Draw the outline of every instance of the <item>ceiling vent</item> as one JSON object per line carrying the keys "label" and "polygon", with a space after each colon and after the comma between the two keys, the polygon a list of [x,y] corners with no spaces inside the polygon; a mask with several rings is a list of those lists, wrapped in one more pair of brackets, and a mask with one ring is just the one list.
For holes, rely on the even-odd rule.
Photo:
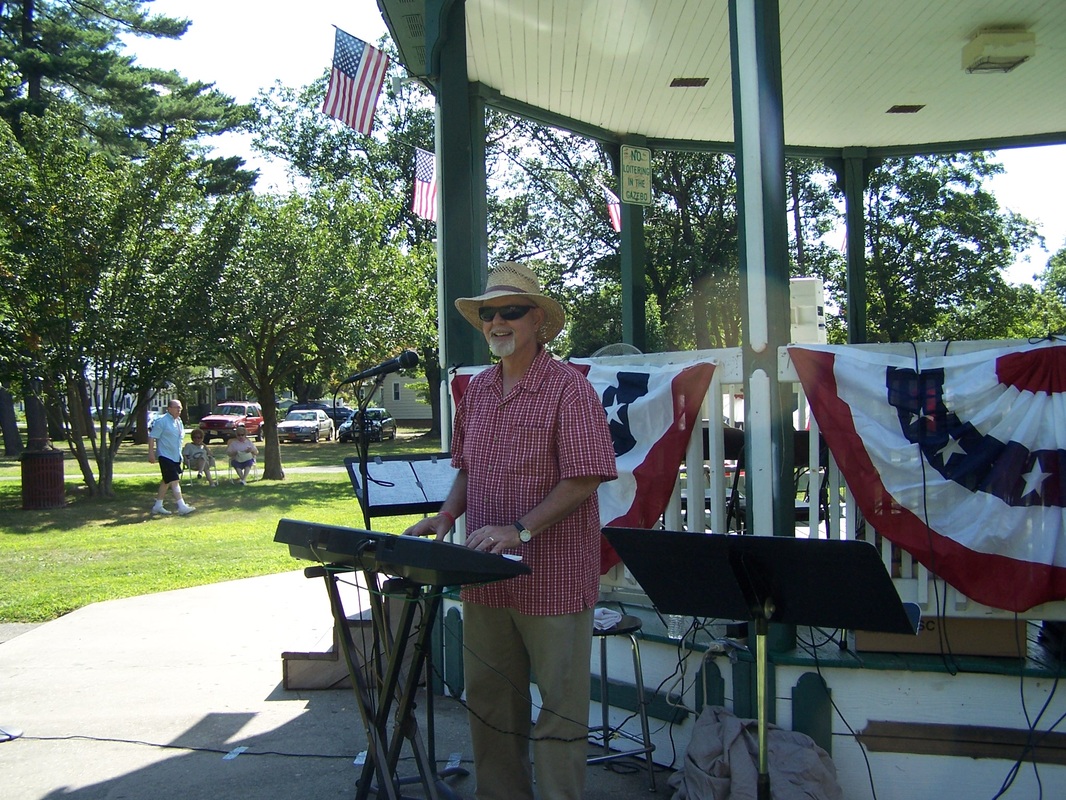
{"label": "ceiling vent", "polygon": [[708,78],[704,77],[700,78],[691,78],[679,77],[671,80],[670,87],[673,88],[700,88],[705,86],[708,82]]}

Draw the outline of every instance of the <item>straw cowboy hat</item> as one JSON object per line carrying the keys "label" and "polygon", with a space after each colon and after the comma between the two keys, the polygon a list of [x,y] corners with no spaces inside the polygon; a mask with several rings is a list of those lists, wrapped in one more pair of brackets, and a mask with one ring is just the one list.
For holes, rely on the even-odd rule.
{"label": "straw cowboy hat", "polygon": [[504,298],[514,298],[517,304],[534,304],[544,312],[544,320],[537,333],[538,342],[543,344],[553,340],[565,325],[565,312],[557,301],[541,293],[539,282],[534,272],[527,266],[514,262],[502,262],[488,275],[485,293],[475,297],[455,299],[455,307],[471,325],[481,330],[482,324],[477,312],[486,301]]}

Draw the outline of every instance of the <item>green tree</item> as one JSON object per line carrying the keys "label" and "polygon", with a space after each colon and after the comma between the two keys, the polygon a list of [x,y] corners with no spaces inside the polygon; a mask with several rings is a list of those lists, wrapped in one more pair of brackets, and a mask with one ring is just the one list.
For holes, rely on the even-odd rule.
{"label": "green tree", "polygon": [[386,221],[395,216],[398,197],[386,202],[367,197],[366,186],[354,182],[339,182],[316,187],[305,196],[295,192],[285,196],[258,196],[247,202],[248,222],[231,258],[221,262],[198,262],[193,281],[196,297],[203,299],[201,335],[213,354],[231,367],[256,396],[266,416],[266,440],[263,478],[284,479],[276,426],[276,393],[297,375],[323,375],[325,382],[339,382],[338,371],[352,363],[369,366],[399,351],[423,322],[410,314],[418,281],[416,270],[424,266],[398,246],[384,246]]}
{"label": "green tree", "polygon": [[123,35],[178,39],[188,30],[189,21],[150,13],[146,0],[97,0],[91,4],[74,0],[10,0],[0,4],[0,59],[5,75],[0,94],[0,114],[20,136],[22,115],[41,116],[46,109],[61,105],[78,109],[82,125],[106,152],[139,155],[182,126],[182,138],[220,133],[248,125],[252,111],[214,89],[212,84],[189,82],[175,72],[138,66],[132,56],[124,54]]}
{"label": "green tree", "polygon": [[[47,109],[61,109],[76,115],[78,134],[85,134],[119,171],[127,157],[143,158],[148,149],[180,131],[187,158],[202,161],[197,177],[205,191],[218,194],[245,190],[254,183],[256,173],[242,169],[241,159],[208,159],[203,149],[189,143],[190,136],[205,136],[248,126],[253,113],[249,106],[238,106],[233,99],[202,83],[190,83],[172,71],[139,67],[132,56],[123,53],[122,35],[179,38],[188,28],[188,21],[150,13],[145,0],[99,0],[90,4],[76,0],[10,0],[0,3],[0,116],[21,140],[27,119],[43,115]],[[37,392],[23,390],[30,442],[43,442],[46,437],[44,414]],[[17,391],[28,374],[9,361],[0,370]],[[9,425],[5,430],[5,451],[21,450],[21,441],[10,441]],[[3,409],[0,418],[11,416],[14,409]],[[58,431],[53,411],[51,431]],[[7,395],[0,395],[0,403],[7,403]]]}
{"label": "green tree", "polygon": [[1050,257],[1047,265],[1040,278],[1044,291],[1052,293],[1058,297],[1062,302],[1066,304],[1066,247],[1064,247]]}
{"label": "green tree", "polygon": [[842,215],[834,196],[832,174],[823,163],[808,159],[786,159],[787,212],[790,232],[790,273],[792,277],[815,276],[823,278],[827,292],[835,291],[834,278],[843,275],[845,263],[844,253],[830,239],[842,225]]}
{"label": "green tree", "polygon": [[739,344],[741,335],[740,322],[738,240],[735,163],[731,156],[716,154],[678,153],[656,153],[654,186],[655,206],[646,221],[649,260],[648,277],[650,290],[657,299],[664,321],[668,321],[669,348],[714,348]]}
{"label": "green tree", "polygon": [[112,462],[120,443],[109,434],[112,421],[105,412],[97,429],[92,423],[92,408],[111,406],[126,393],[146,399],[181,367],[186,354],[182,341],[195,329],[182,279],[190,261],[223,259],[233,239],[225,213],[210,214],[182,138],[176,135],[152,150],[144,161],[112,163],[78,134],[78,122],[69,115],[47,112],[43,118],[23,117],[23,143],[19,143],[8,124],[0,122],[0,221],[0,259],[5,271],[0,297],[14,335],[26,356],[26,368],[46,400],[53,428],[64,432],[91,495],[111,496]]}
{"label": "green tree", "polygon": [[940,340],[962,331],[984,334],[981,338],[1007,336],[1012,306],[1018,295],[1007,287],[1001,274],[1036,235],[1031,222],[1000,207],[995,197],[982,185],[985,179],[1003,170],[983,152],[970,153],[889,160],[872,172],[866,197],[867,235],[868,338],[872,341]]}
{"label": "green tree", "polygon": [[[312,188],[327,190],[332,186],[352,184],[358,201],[376,205],[387,217],[363,234],[376,237],[382,252],[395,253],[404,267],[399,295],[408,300],[408,306],[402,309],[408,340],[398,345],[418,349],[428,384],[433,390],[426,392],[432,409],[434,431],[440,433],[439,383],[441,378],[437,343],[435,224],[418,217],[411,211],[415,147],[433,150],[433,112],[426,92],[412,85],[397,93],[388,90],[379,100],[377,133],[373,136],[363,136],[320,112],[326,84],[325,77],[297,90],[277,84],[257,98],[256,148],[265,154],[286,161],[293,176],[306,181]],[[299,394],[357,368],[372,365],[376,349],[368,342],[362,349],[352,348],[346,351],[351,363],[312,373],[294,371],[287,385]],[[370,275],[368,281],[385,281]]]}
{"label": "green tree", "polygon": [[1049,335],[1066,336],[1066,246],[1051,256],[1044,270],[1038,277],[1040,287],[1027,312],[1018,316],[1026,326],[1019,336],[1040,337]]}

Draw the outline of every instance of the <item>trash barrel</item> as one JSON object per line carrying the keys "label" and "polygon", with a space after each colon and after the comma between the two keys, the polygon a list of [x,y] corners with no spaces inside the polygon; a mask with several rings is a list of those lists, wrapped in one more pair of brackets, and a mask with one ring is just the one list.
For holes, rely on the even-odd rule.
{"label": "trash barrel", "polygon": [[65,506],[64,463],[64,452],[60,450],[26,451],[20,456],[22,480],[22,506],[23,510],[59,508]]}

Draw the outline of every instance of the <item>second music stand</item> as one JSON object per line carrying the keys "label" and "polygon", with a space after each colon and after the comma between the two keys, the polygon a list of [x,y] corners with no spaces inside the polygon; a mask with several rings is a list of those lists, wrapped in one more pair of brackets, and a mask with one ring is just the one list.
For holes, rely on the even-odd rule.
{"label": "second music stand", "polygon": [[917,606],[904,607],[874,545],[862,541],[806,539],[766,536],[739,536],[607,527],[603,533],[660,613],[755,621],[759,759],[758,800],[771,800],[767,740],[767,637],[769,622],[892,633],[916,634],[919,619]]}

